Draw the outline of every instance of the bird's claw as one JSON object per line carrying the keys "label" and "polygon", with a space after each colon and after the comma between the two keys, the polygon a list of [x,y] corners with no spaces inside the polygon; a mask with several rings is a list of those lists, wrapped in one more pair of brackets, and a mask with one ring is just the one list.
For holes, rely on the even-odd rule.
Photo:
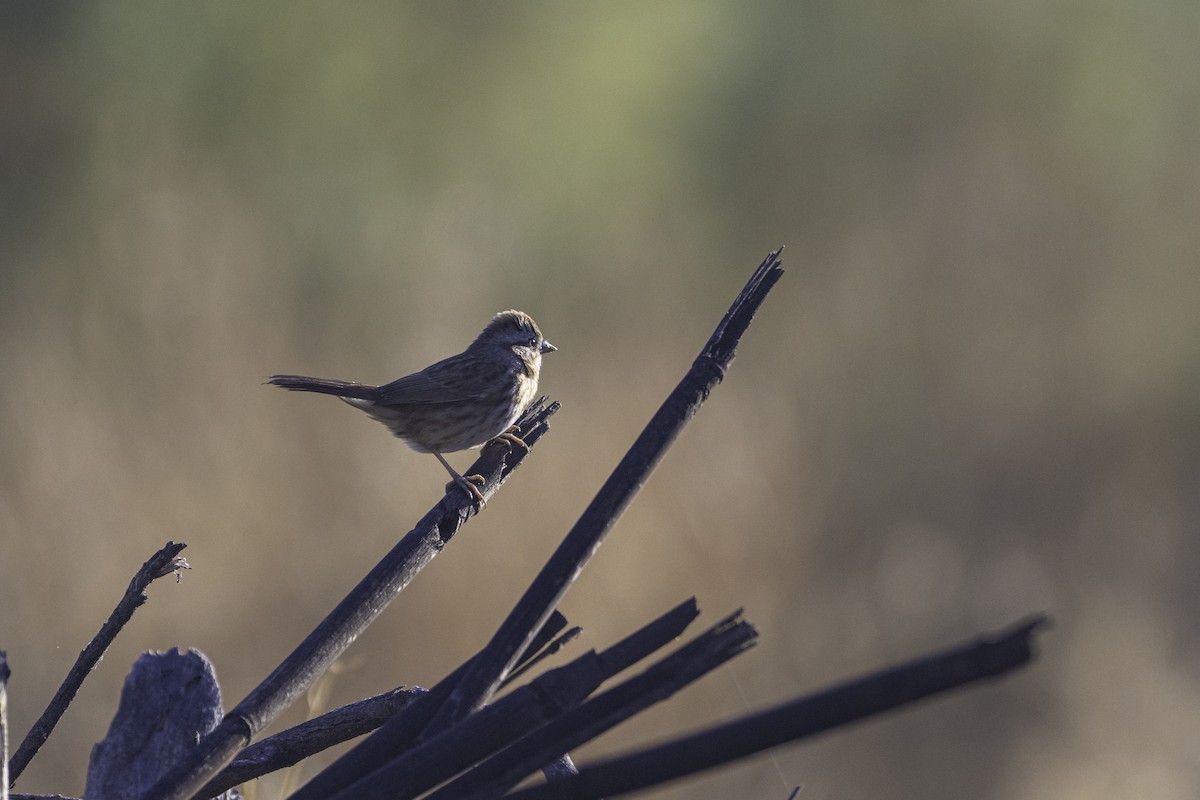
{"label": "bird's claw", "polygon": [[462,489],[471,499],[477,510],[482,509],[486,501],[484,496],[481,491],[481,487],[486,483],[486,479],[482,476],[478,474],[463,476],[454,476],[457,478],[446,485],[447,492],[452,486],[456,486]]}
{"label": "bird's claw", "polygon": [[511,452],[514,447],[525,453],[529,452],[529,447],[521,437],[517,435],[518,427],[514,425],[504,432],[495,437],[491,442],[504,444]]}

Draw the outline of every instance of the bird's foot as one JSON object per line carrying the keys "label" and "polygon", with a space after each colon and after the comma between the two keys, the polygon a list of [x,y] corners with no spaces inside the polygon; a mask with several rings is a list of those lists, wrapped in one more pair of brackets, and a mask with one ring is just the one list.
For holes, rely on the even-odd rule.
{"label": "bird's foot", "polygon": [[486,483],[486,479],[482,476],[478,474],[463,476],[455,474],[455,479],[446,485],[446,490],[449,491],[452,486],[457,486],[463,490],[472,500],[477,511],[483,508],[486,501],[481,491],[481,487]]}
{"label": "bird's foot", "polygon": [[514,425],[504,432],[495,437],[491,442],[504,444],[511,452],[515,447],[525,454],[529,451],[529,447],[520,436],[517,435],[518,427]]}

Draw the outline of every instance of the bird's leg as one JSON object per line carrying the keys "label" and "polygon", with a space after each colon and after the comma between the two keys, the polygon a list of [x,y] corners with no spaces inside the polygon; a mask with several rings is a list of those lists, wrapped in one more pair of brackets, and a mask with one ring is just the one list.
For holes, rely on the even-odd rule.
{"label": "bird's leg", "polygon": [[434,454],[453,478],[453,483],[464,490],[478,508],[482,508],[485,502],[485,498],[479,488],[485,483],[485,479],[480,475],[463,476],[453,469],[440,453],[433,451]]}
{"label": "bird's leg", "polygon": [[530,450],[528,446],[517,434],[518,426],[514,425],[491,440],[493,442],[506,443],[510,452],[514,446],[526,453]]}

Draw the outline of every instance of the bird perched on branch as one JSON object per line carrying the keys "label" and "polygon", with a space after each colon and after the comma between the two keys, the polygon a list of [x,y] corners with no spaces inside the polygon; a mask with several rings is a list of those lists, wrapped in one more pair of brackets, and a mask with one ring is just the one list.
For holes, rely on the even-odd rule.
{"label": "bird perched on branch", "polygon": [[497,438],[525,449],[525,443],[515,435],[513,425],[536,396],[543,355],[558,349],[545,339],[533,319],[522,311],[510,310],[497,314],[465,351],[382,386],[294,375],[273,375],[267,383],[287,389],[334,395],[379,421],[416,451],[435,455],[459,486],[480,506],[484,499],[479,487],[485,479],[478,475],[464,477],[454,470],[441,454],[478,447]]}

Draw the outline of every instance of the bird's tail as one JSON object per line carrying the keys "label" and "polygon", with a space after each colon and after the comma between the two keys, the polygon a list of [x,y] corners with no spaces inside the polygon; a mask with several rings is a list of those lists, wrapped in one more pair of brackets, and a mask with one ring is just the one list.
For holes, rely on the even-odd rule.
{"label": "bird's tail", "polygon": [[275,375],[270,377],[267,383],[289,390],[328,394],[344,398],[350,398],[370,401],[374,402],[379,399],[379,387],[355,382],[330,379],[324,379],[295,375]]}

